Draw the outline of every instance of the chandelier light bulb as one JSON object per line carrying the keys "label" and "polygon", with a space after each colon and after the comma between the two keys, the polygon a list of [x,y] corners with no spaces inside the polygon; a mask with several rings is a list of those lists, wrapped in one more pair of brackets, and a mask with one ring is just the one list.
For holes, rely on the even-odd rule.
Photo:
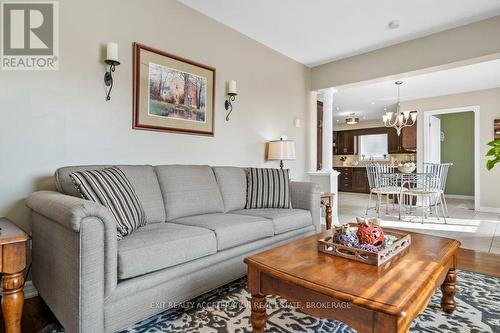
{"label": "chandelier light bulb", "polygon": [[[393,112],[388,112],[384,115],[382,115],[382,119],[386,127],[391,127],[395,128],[398,136],[401,134],[401,130],[405,127],[409,127],[414,125],[416,120],[416,111],[400,111],[400,86],[404,83],[401,81],[396,81],[395,83],[398,89],[396,109],[394,120],[393,119]],[[386,108],[383,109],[386,110]]]}

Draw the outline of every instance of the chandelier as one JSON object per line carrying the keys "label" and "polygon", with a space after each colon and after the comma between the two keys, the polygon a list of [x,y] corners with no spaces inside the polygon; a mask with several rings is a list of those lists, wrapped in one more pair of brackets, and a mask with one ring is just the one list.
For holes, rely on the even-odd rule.
{"label": "chandelier", "polygon": [[401,81],[396,81],[395,83],[397,86],[398,92],[398,96],[396,112],[386,112],[386,114],[382,116],[383,122],[386,127],[391,127],[395,128],[398,136],[401,134],[401,130],[405,127],[409,127],[415,124],[416,120],[416,111],[400,111],[400,86],[404,83]]}

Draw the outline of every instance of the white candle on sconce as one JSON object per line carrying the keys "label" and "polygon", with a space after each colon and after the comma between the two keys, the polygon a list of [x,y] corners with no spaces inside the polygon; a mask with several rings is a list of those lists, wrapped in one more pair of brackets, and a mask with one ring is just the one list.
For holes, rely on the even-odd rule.
{"label": "white candle on sconce", "polygon": [[234,80],[230,80],[228,84],[228,94],[235,94],[236,96],[237,92],[236,81]]}
{"label": "white candle on sconce", "polygon": [[106,60],[109,60],[118,61],[118,44],[113,42],[108,42],[107,45],[107,55]]}

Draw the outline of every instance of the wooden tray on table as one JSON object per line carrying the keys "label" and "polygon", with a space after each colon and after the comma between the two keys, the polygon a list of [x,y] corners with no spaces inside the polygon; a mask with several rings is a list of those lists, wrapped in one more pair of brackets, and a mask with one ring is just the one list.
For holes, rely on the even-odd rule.
{"label": "wooden tray on table", "polygon": [[[407,233],[388,230],[383,232],[386,235],[393,235],[398,239],[392,244],[382,248],[376,253],[353,247],[346,246],[333,241],[333,235],[318,240],[318,250],[324,253],[341,257],[348,259],[354,260],[372,265],[380,266],[390,261],[408,248],[411,243],[411,235]],[[358,228],[352,226],[351,229],[355,232]]]}

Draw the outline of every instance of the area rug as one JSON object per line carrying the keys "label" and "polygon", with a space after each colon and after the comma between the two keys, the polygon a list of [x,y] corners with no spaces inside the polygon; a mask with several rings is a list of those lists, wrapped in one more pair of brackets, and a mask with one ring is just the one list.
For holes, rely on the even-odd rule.
{"label": "area rug", "polygon": [[[251,332],[250,317],[250,296],[246,290],[246,278],[242,278],[186,303],[180,308],[159,314],[138,323],[119,333],[156,333],[163,332],[210,333],[214,332],[247,333]],[[414,320],[409,332],[435,333],[448,332],[467,333],[500,332],[500,278],[464,271],[458,271],[457,283],[458,287],[458,292],[455,298],[457,307],[452,315],[445,314],[440,307],[441,292],[439,291],[433,296],[426,310]],[[335,320],[326,320],[313,317],[293,308],[287,301],[278,297],[268,297],[266,332],[286,333],[303,332],[354,333],[356,331],[343,323]]]}
{"label": "area rug", "polygon": [[[164,312],[142,321],[118,333],[181,333],[251,333],[250,317],[250,296],[246,290],[246,278],[242,278],[185,303],[181,307]],[[415,319],[409,331],[413,333],[481,333],[485,332],[494,333],[500,332],[500,279],[492,276],[459,270],[457,281],[458,291],[455,297],[457,306],[452,315],[445,314],[440,307],[441,293],[439,289],[431,300],[425,311]],[[352,333],[356,331],[340,321],[320,319],[306,314],[293,308],[287,301],[278,297],[268,297],[266,332],[281,333],[293,333],[297,332],[316,333]],[[64,333],[63,329],[55,324],[51,324],[39,333]]]}

